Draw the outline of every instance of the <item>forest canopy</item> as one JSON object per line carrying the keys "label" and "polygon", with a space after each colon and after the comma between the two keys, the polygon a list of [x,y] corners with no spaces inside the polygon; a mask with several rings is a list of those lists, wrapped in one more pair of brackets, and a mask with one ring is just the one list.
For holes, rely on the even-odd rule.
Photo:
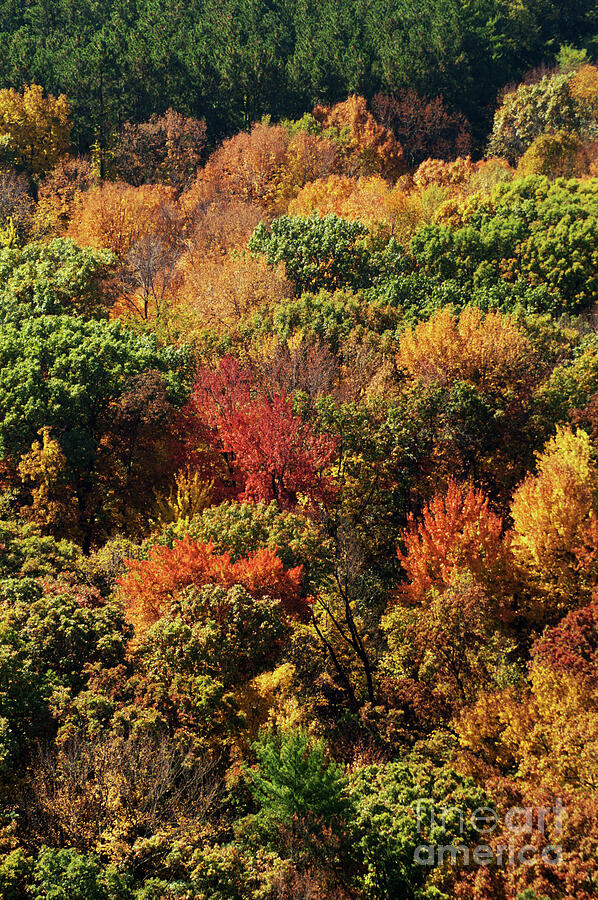
{"label": "forest canopy", "polygon": [[598,883],[598,80],[596,6],[587,2],[300,2],[243,0],[0,2],[0,897],[18,900],[594,900]]}

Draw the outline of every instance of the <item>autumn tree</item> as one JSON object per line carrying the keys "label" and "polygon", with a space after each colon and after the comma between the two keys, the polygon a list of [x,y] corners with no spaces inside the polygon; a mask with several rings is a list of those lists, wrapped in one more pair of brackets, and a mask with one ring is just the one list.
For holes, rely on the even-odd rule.
{"label": "autumn tree", "polygon": [[495,313],[482,313],[477,307],[465,307],[458,318],[446,309],[442,309],[426,322],[422,322],[413,329],[408,329],[402,334],[398,358],[399,364],[405,367],[409,374],[425,383],[446,384],[459,379],[470,382],[489,392],[523,390],[529,382],[530,373],[534,365],[534,352],[528,339],[510,317]]}
{"label": "autumn tree", "polygon": [[159,317],[163,314],[175,280],[176,263],[182,251],[182,222],[174,188],[163,185],[145,185],[134,187],[121,183],[103,183],[79,196],[69,227],[68,233],[84,246],[111,249],[117,256],[121,264],[119,272],[125,307],[146,321],[152,315]]}
{"label": "autumn tree", "polygon": [[16,231],[16,237],[21,242],[27,237],[30,229],[34,205],[33,198],[30,193],[26,176],[18,173],[14,168],[0,168],[0,226],[6,226],[10,220]]}
{"label": "autumn tree", "polygon": [[360,180],[344,175],[337,175],[333,174],[323,178],[315,179],[304,186],[291,201],[289,205],[289,215],[308,216],[316,212],[323,216],[334,214],[348,218],[352,218],[347,212],[347,208],[356,191],[358,191]]}
{"label": "autumn tree", "polygon": [[396,238],[406,246],[411,235],[420,225],[431,221],[435,210],[446,198],[442,190],[408,190],[401,180],[393,187],[380,175],[362,176],[358,178],[341,175],[332,175],[327,178],[308,183],[289,204],[289,214],[307,216],[316,212],[323,216],[334,214],[343,218],[365,222],[374,231],[380,229]]}
{"label": "autumn tree", "polygon": [[230,553],[233,562],[259,549],[268,549],[276,552],[287,570],[302,566],[303,583],[309,593],[314,593],[330,572],[331,546],[320,524],[301,514],[281,509],[276,502],[226,501],[220,504],[206,507],[201,514],[164,531],[155,537],[156,541],[170,542],[187,534],[194,540],[201,543],[211,543],[216,553]]}
{"label": "autumn tree", "polygon": [[598,66],[585,63],[575,70],[569,83],[569,90],[571,95],[581,109],[582,113],[586,118],[586,120],[595,124],[598,119]]}
{"label": "autumn tree", "polygon": [[85,157],[66,156],[61,158],[56,166],[39,184],[32,226],[32,231],[36,238],[41,239],[64,236],[68,230],[71,217],[81,195],[93,186],[95,180],[89,160]]}
{"label": "autumn tree", "polygon": [[532,649],[527,679],[516,689],[506,688],[493,695],[485,694],[467,710],[463,710],[457,725],[465,749],[479,754],[479,759],[498,767],[515,771],[519,780],[529,785],[560,785],[569,790],[595,792],[598,781],[597,751],[598,743],[598,692],[596,676],[597,618],[595,597],[587,606],[571,612],[555,626],[546,629]]}
{"label": "autumn tree", "polygon": [[250,132],[241,132],[235,136],[226,140],[210,157],[198,178],[199,185],[204,185],[215,200],[218,196],[235,198],[244,202],[255,202],[268,209],[275,201],[277,181],[286,162],[289,134],[284,127],[255,123]]}
{"label": "autumn tree", "polygon": [[195,252],[186,254],[180,261],[177,272],[181,280],[177,293],[177,304],[181,318],[190,320],[190,330],[199,327],[231,328],[255,309],[282,301],[293,293],[293,288],[285,273],[282,264],[272,269],[263,257],[256,257],[246,252],[233,250],[225,255],[208,256]]}
{"label": "autumn tree", "polygon": [[311,133],[304,129],[299,129],[289,142],[286,152],[285,162],[281,169],[276,189],[277,200],[276,207],[282,212],[286,212],[290,200],[306,185],[318,179],[327,177],[336,171],[339,167],[339,149],[336,142],[322,135]]}
{"label": "autumn tree", "polygon": [[405,165],[402,147],[389,129],[381,125],[367,109],[365,98],[354,94],[344,101],[332,107],[316,106],[311,114],[321,126],[324,132],[336,133],[344,154],[343,168],[348,175],[379,173],[388,178],[395,179],[405,171]]}
{"label": "autumn tree", "polygon": [[113,401],[103,419],[103,434],[97,456],[94,493],[98,494],[104,491],[104,513],[114,524],[119,523],[130,535],[142,530],[146,515],[153,511],[156,496],[170,485],[173,470],[179,467],[183,456],[184,430],[180,425],[180,401],[184,395],[184,390],[177,395],[177,389],[159,369],[150,369],[125,378],[119,398]]}
{"label": "autumn tree", "polygon": [[[597,838],[597,810],[594,792],[567,789],[557,784],[527,785],[509,775],[492,781],[492,795],[499,826],[487,838],[494,857],[503,861],[503,865],[473,866],[463,870],[454,890],[454,897],[460,900],[475,896],[483,900],[500,900],[506,896],[523,900],[543,900],[551,896],[569,896],[585,900],[591,900],[596,873],[596,863],[592,850]],[[515,864],[507,864],[506,846]],[[559,846],[558,861],[555,850]]]}
{"label": "autumn tree", "polygon": [[250,371],[241,369],[235,358],[229,357],[222,359],[218,370],[201,370],[190,401],[190,412],[210,429],[217,446],[224,457],[243,499],[267,500],[275,499],[283,506],[296,505],[302,493],[312,500],[320,498],[328,492],[329,486],[322,473],[334,456],[336,444],[330,437],[315,432],[311,424],[293,411],[293,398],[282,391],[270,396],[254,384]]}
{"label": "autumn tree", "polygon": [[[216,554],[212,544],[194,541],[187,536],[170,547],[157,545],[150,551],[147,560],[129,560],[127,573],[118,579],[119,593],[125,604],[128,616],[138,630],[142,631],[156,621],[171,608],[173,600],[184,589],[191,586],[198,588],[213,584],[229,589],[235,585],[241,585],[255,598],[270,597],[281,601],[289,612],[304,613],[307,605],[301,598],[301,566],[285,569],[275,550],[261,549],[233,561],[229,553]],[[226,613],[224,608],[218,615],[220,619]]]}
{"label": "autumn tree", "polygon": [[200,265],[203,257],[218,258],[230,251],[246,249],[249,240],[255,228],[264,218],[264,209],[258,203],[247,203],[235,198],[204,199],[193,186],[180,200],[184,216],[186,231],[188,235],[187,253],[182,264],[186,265],[189,257],[193,266]]}
{"label": "autumn tree", "polygon": [[57,441],[51,437],[49,427],[43,427],[39,432],[41,440],[33,443],[30,451],[22,456],[18,466],[18,475],[31,492],[31,504],[22,508],[22,513],[41,526],[56,530],[71,531],[77,517],[73,494],[68,483],[67,460]]}
{"label": "autumn tree", "polygon": [[521,157],[516,171],[523,176],[532,175],[544,175],[551,178],[564,177],[580,177],[588,171],[590,159],[582,141],[577,135],[563,131],[555,133],[543,134],[536,138]]}
{"label": "autumn tree", "polygon": [[378,121],[393,132],[403,149],[409,167],[416,167],[427,158],[438,158],[447,160],[470,153],[472,139],[469,124],[463,114],[450,111],[442,96],[430,97],[420,96],[413,88],[402,90],[395,96],[378,93],[372,99],[371,107],[374,115]]}
{"label": "autumn tree", "polygon": [[42,86],[35,84],[24,87],[23,95],[11,88],[0,90],[0,156],[6,161],[17,166],[28,175],[37,177],[42,176],[52,169],[69,148],[71,127],[70,115],[71,111],[64,93],[57,98],[52,95],[44,97]]}
{"label": "autumn tree", "polygon": [[417,610],[398,604],[393,604],[381,623],[388,642],[388,650],[381,663],[381,669],[395,681],[395,690],[403,683],[425,685],[436,698],[439,706],[454,714],[475,701],[481,692],[487,691],[493,683],[499,686],[510,677],[516,676],[518,670],[509,659],[515,647],[506,630],[507,610],[496,597],[492,597],[468,572],[455,570],[451,583],[429,589]]}
{"label": "autumn tree", "polygon": [[139,124],[125,122],[115,139],[115,146],[111,153],[110,167],[116,178],[135,186],[147,183],[161,183],[170,185],[178,191],[186,190],[195,178],[202,159],[205,146],[206,130],[205,121],[186,117],[170,107],[163,116],[153,115],[148,121]]}
{"label": "autumn tree", "polygon": [[488,498],[471,483],[463,486],[450,479],[446,494],[437,496],[424,507],[422,519],[418,522],[411,516],[408,528],[401,535],[402,546],[398,552],[399,561],[407,577],[407,582],[399,587],[399,596],[409,603],[421,603],[430,589],[447,587],[459,571],[467,570],[483,585],[501,590],[501,581],[508,556],[508,549],[503,539],[503,520],[490,510]]}
{"label": "autumn tree", "polygon": [[598,595],[595,594],[588,605],[570,612],[556,625],[546,629],[534,646],[533,657],[536,664],[548,666],[553,672],[568,675],[591,689],[598,686]]}
{"label": "autumn tree", "polygon": [[555,435],[537,456],[537,474],[530,474],[514,493],[511,514],[514,523],[512,549],[515,559],[527,574],[537,594],[534,604],[535,612],[545,621],[574,604],[583,593],[583,579],[576,575],[575,566],[576,560],[575,549],[583,544],[583,536],[594,509],[597,473],[589,437],[586,432],[559,426]]}
{"label": "autumn tree", "polygon": [[473,176],[479,167],[472,161],[470,156],[462,157],[460,156],[450,162],[442,159],[432,158],[427,159],[421,163],[413,175],[414,183],[420,187],[426,187],[432,184],[436,184],[446,188],[452,193],[460,193],[463,187]]}

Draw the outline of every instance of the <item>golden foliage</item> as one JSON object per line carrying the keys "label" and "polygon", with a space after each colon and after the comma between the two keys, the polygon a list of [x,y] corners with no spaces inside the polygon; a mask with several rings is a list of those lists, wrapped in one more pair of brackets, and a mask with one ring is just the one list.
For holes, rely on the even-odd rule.
{"label": "golden foliage", "polygon": [[584,686],[567,673],[557,673],[546,667],[535,664],[531,667],[529,683],[519,688],[510,687],[493,694],[484,694],[454,721],[453,726],[459,736],[460,746],[468,758],[467,768],[475,774],[484,774],[484,765],[503,771],[513,771],[518,779],[529,784],[558,784],[577,789],[583,788],[595,791],[598,787],[598,693],[595,688]]}
{"label": "golden foliage", "polygon": [[453,161],[446,161],[438,159],[427,159],[418,168],[413,176],[414,183],[422,188],[432,184],[438,184],[453,189],[466,183],[476,171],[477,167],[468,155],[467,157],[459,157]]}
{"label": "golden foliage", "polygon": [[339,166],[338,157],[339,153],[337,144],[328,138],[318,135],[311,134],[304,130],[299,130],[290,141],[286,153],[286,158],[275,188],[276,197],[275,206],[277,212],[282,213],[286,211],[289,203],[304,186],[318,179],[324,178],[335,172]]}
{"label": "golden foliage", "polygon": [[232,250],[221,256],[203,256],[196,254],[186,254],[178,267],[182,282],[177,294],[181,317],[189,319],[189,330],[210,326],[218,328],[232,326],[248,313],[262,305],[272,304],[292,295],[293,289],[286,276],[283,263],[271,269],[263,256],[255,257],[248,253]]}
{"label": "golden foliage", "polygon": [[530,677],[534,702],[534,720],[532,729],[522,727],[517,735],[520,764],[519,775],[529,781],[542,781],[567,785],[576,788],[583,787],[594,791],[598,790],[598,691],[595,686],[584,685],[568,673],[552,671],[550,667],[536,663],[532,666]]}
{"label": "golden foliage", "polygon": [[441,309],[430,319],[404,332],[401,339],[398,360],[411,376],[427,383],[446,384],[458,379],[468,381],[487,391],[521,388],[525,384],[534,354],[529,340],[516,326],[510,317],[495,313],[485,314],[475,307],[466,307],[458,318],[447,309]]}
{"label": "golden foliage", "polygon": [[569,90],[571,95],[580,105],[584,113],[594,118],[598,117],[598,66],[587,64],[580,67],[572,77],[569,83]]}
{"label": "golden foliage", "polygon": [[421,189],[413,189],[401,179],[393,187],[379,175],[364,176],[357,178],[344,175],[332,175],[327,178],[308,183],[289,204],[289,214],[307,216],[315,212],[325,215],[332,213],[348,219],[358,219],[372,225],[381,226],[387,233],[394,236],[406,246],[412,234],[422,225],[432,222],[436,211],[446,198],[445,190],[435,185]]}
{"label": "golden foliage", "polygon": [[164,523],[184,521],[188,521],[199,514],[211,504],[213,492],[213,482],[207,482],[198,471],[193,472],[188,468],[178,472],[175,476],[175,486],[167,497],[157,497],[157,504],[160,521]]}
{"label": "golden foliage", "polygon": [[[453,201],[478,192],[488,193],[495,185],[509,181],[514,177],[515,171],[505,159],[492,157],[473,163],[471,157],[459,157],[453,161],[430,159],[424,161],[414,174],[413,179],[414,183],[421,188],[429,187],[435,185],[446,190]],[[439,211],[440,216],[443,211],[443,206]],[[450,208],[450,202],[446,205]]]}
{"label": "golden foliage", "polygon": [[382,218],[384,204],[391,191],[387,182],[378,175],[353,178],[346,175],[331,175],[326,178],[318,179],[306,184],[289,206],[289,214],[307,216],[316,211],[321,215],[334,214],[345,218],[368,220]]}
{"label": "golden foliage", "polygon": [[582,543],[593,510],[598,471],[593,460],[589,436],[582,429],[574,432],[569,428],[558,427],[556,434],[538,456],[538,474],[528,476],[514,494],[511,510],[514,525],[512,548],[516,560],[546,594],[540,613],[546,617],[547,607],[556,607],[557,611],[575,601],[580,585],[575,569],[575,551]]}
{"label": "golden foliage", "polygon": [[46,528],[71,526],[76,519],[75,502],[66,480],[67,460],[59,444],[50,434],[51,428],[46,426],[38,432],[42,440],[33,443],[30,451],[21,458],[18,467],[18,473],[23,484],[29,487],[32,500],[31,504],[21,510],[24,515]]}
{"label": "golden foliage", "polygon": [[35,175],[43,175],[54,167],[61,156],[67,152],[69,147],[71,127],[70,115],[71,111],[66,96],[62,94],[57,98],[52,95],[44,97],[42,86],[35,84],[24,87],[23,95],[11,88],[0,90],[0,151],[4,153],[18,166]]}
{"label": "golden foliage", "polygon": [[82,193],[91,187],[93,178],[89,162],[84,158],[77,158],[65,156],[58,164],[51,174],[41,183],[38,193],[38,199],[33,216],[32,231],[36,238],[48,238],[64,235],[67,231],[73,210]]}
{"label": "golden foliage", "polygon": [[576,135],[563,131],[556,134],[545,134],[536,138],[520,159],[517,169],[517,174],[521,176],[534,175],[544,175],[551,178],[564,177],[579,177],[589,170],[590,155],[580,138]]}
{"label": "golden foliage", "polygon": [[175,189],[164,185],[145,185],[134,187],[124,183],[105,183],[80,194],[67,234],[82,245],[110,249],[123,259],[132,247],[148,234],[158,234],[166,240],[171,236],[173,219],[178,219]]}
{"label": "golden foliage", "polygon": [[182,251],[183,219],[174,188],[161,184],[133,187],[124,183],[104,183],[78,196],[67,234],[82,245],[113,250],[120,260],[120,293],[112,313],[125,318],[133,317],[148,320],[152,314],[161,325],[169,323],[173,298],[177,285],[177,273],[176,264]]}

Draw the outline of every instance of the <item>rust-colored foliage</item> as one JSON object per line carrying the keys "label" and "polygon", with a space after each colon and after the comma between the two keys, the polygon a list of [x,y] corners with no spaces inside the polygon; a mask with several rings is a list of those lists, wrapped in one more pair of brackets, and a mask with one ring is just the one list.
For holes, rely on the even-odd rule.
{"label": "rust-colored foliage", "polygon": [[554,671],[568,674],[581,682],[598,687],[598,596],[595,592],[593,599],[587,606],[569,613],[554,627],[547,629],[534,648],[534,657],[540,663],[549,667]]}
{"label": "rust-colored foliage", "polygon": [[38,192],[38,201],[33,218],[33,233],[40,238],[64,235],[68,229],[70,219],[77,201],[92,185],[94,180],[89,161],[84,157],[74,157],[66,156],[61,159],[56,167],[41,183]]}
{"label": "rust-colored foliage", "polygon": [[119,592],[125,603],[128,618],[140,632],[158,620],[174,600],[178,592],[191,585],[199,587],[214,584],[228,588],[238,584],[257,597],[270,597],[281,601],[289,614],[298,615],[307,611],[306,601],[301,598],[302,566],[286,570],[276,552],[271,549],[260,549],[247,557],[232,561],[230,553],[216,554],[211,543],[195,542],[187,536],[182,540],[175,542],[173,547],[157,546],[152,549],[147,560],[128,560],[128,572],[118,579]]}
{"label": "rust-colored foliage", "polygon": [[453,190],[468,182],[477,170],[476,164],[468,157],[459,157],[452,161],[430,158],[421,163],[413,176],[414,182],[421,187],[436,184],[448,187]]}
{"label": "rust-colored foliage", "polygon": [[468,570],[484,585],[493,585],[503,570],[508,549],[503,537],[502,518],[489,510],[489,499],[471,483],[463,486],[451,479],[445,496],[438,495],[424,508],[422,519],[418,522],[411,516],[408,528],[402,532],[401,541],[404,548],[398,550],[399,561],[407,576],[407,583],[400,586],[398,595],[410,603],[421,603],[430,589],[449,586],[459,571]]}
{"label": "rust-colored foliage", "polygon": [[187,189],[196,176],[205,145],[206,131],[205,121],[186,117],[171,108],[161,116],[153,115],[148,122],[137,124],[126,121],[118,135],[111,161],[111,168],[118,178],[136,186],[146,183],[165,183],[179,190]]}
{"label": "rust-colored foliage", "polygon": [[[501,865],[474,865],[463,868],[460,880],[455,886],[453,894],[456,900],[512,900],[519,897],[540,898],[557,897],[566,900],[591,900],[595,895],[594,885],[598,876],[598,865],[594,851],[598,838],[598,806],[595,795],[590,792],[581,793],[563,790],[558,784],[529,788],[514,780],[494,779],[488,786],[495,801],[498,817],[498,827],[482,837],[497,853],[502,846]],[[560,863],[555,856],[555,847],[561,848]]]}
{"label": "rust-colored foliage", "polygon": [[403,148],[408,164],[413,167],[431,157],[449,160],[468,154],[471,148],[471,136],[469,124],[462,114],[450,112],[441,96],[431,97],[420,96],[414,89],[407,89],[399,92],[396,97],[379,93],[372,99],[372,109],[376,119],[393,132]]}
{"label": "rust-colored foliage", "polygon": [[202,182],[196,182],[189,192],[181,197],[181,205],[188,237],[188,256],[192,266],[198,265],[205,256],[216,257],[226,255],[230,250],[245,249],[254,230],[265,215],[263,208],[257,203],[246,203],[238,199],[230,199],[222,198],[212,199],[204,195]]}
{"label": "rust-colored foliage", "polygon": [[335,129],[345,150],[343,164],[343,168],[349,175],[378,173],[388,178],[395,179],[405,172],[406,168],[402,147],[389,129],[379,123],[368,110],[365,99],[357,95],[353,95],[346,100],[332,107],[316,106],[313,111],[313,116],[323,129]]}
{"label": "rust-colored foliage", "polygon": [[255,202],[265,207],[272,205],[275,200],[277,179],[285,163],[289,138],[288,132],[282,127],[256,123],[249,133],[242,132],[227,140],[211,155],[198,179],[203,188],[197,185],[196,192],[201,191],[213,201],[218,197],[235,198],[244,202]]}

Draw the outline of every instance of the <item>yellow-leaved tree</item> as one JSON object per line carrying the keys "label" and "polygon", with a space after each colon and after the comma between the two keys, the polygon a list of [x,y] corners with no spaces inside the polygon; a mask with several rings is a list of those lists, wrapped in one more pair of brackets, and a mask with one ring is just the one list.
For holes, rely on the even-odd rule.
{"label": "yellow-leaved tree", "polygon": [[42,87],[35,83],[25,87],[22,94],[12,88],[0,90],[0,157],[22,169],[30,175],[41,176],[49,172],[69,149],[72,123],[70,117],[71,111],[66,96],[62,94],[57,98],[52,95],[44,97]]}
{"label": "yellow-leaved tree", "polygon": [[486,391],[521,389],[526,382],[531,369],[534,352],[529,341],[510,317],[495,313],[484,314],[476,307],[466,307],[458,318],[447,309],[442,309],[427,321],[421,323],[414,329],[407,329],[400,340],[399,363],[414,377],[428,383],[446,384],[458,379],[470,382]]}
{"label": "yellow-leaved tree", "polygon": [[570,427],[559,427],[556,434],[538,456],[537,474],[529,474],[514,494],[511,511],[514,526],[513,530],[512,551],[521,568],[525,572],[536,599],[535,612],[545,620],[576,605],[580,599],[587,601],[588,589],[579,570],[576,552],[582,545],[594,511],[598,474],[588,434],[582,430],[573,431]]}

